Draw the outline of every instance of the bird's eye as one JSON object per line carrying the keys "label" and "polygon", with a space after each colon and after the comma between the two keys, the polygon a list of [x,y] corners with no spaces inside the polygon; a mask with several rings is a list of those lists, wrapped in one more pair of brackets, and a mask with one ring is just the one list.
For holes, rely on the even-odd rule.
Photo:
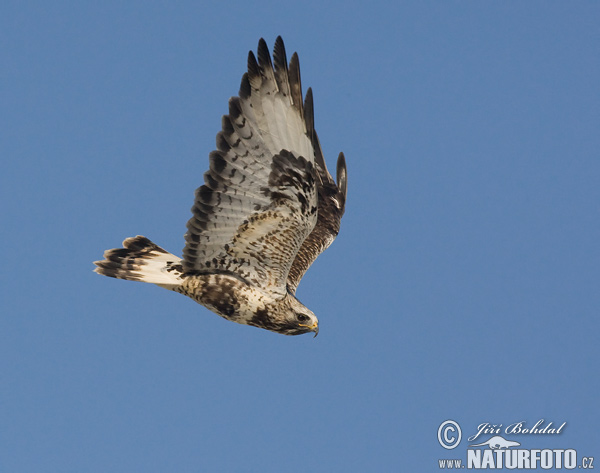
{"label": "bird's eye", "polygon": [[309,320],[310,319],[309,316],[308,316],[304,314],[298,313],[297,315],[296,313],[297,320],[301,322],[305,322]]}

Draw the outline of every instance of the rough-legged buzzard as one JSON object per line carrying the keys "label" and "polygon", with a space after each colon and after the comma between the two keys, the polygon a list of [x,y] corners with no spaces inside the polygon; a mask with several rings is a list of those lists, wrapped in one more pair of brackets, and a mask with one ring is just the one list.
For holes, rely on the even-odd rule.
{"label": "rough-legged buzzard", "polygon": [[288,66],[283,40],[279,36],[275,43],[272,60],[265,41],[259,40],[257,59],[251,50],[248,57],[248,72],[243,75],[238,97],[229,100],[229,114],[222,117],[222,131],[217,134],[217,149],[210,154],[210,169],[204,175],[204,185],[197,189],[191,218],[188,223],[183,259],[171,254],[141,235],[126,239],[122,248],[104,252],[104,260],[95,262],[97,273],[116,278],[147,282],[188,296],[226,319],[288,335],[318,332],[318,318],[294,296],[299,282],[312,263],[333,241],[338,233],[345,206],[347,186],[347,172],[343,152],[338,156],[335,182],[327,169],[314,125],[312,92],[310,87],[303,102],[298,57],[295,52]]}

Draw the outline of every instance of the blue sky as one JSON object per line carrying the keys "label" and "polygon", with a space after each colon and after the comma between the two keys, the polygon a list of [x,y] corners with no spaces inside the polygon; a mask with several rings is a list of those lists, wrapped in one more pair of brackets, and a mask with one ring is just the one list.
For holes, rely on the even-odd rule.
{"label": "blue sky", "polygon": [[[282,2],[6,2],[0,8],[0,129],[3,266],[0,329],[0,470],[19,472],[199,472],[291,472],[438,471],[439,458],[465,458],[467,439],[481,423],[568,422],[561,435],[507,436],[528,448],[575,448],[580,456],[600,456],[598,394],[600,279],[600,116],[599,5],[595,2],[303,2],[290,7]],[[92,262],[130,236],[142,234],[176,254],[181,254],[185,224],[230,96],[237,94],[247,55],[262,35],[270,46],[280,33],[290,53],[299,52],[304,87],[313,86],[317,129],[331,167],[340,149],[345,152],[350,176],[347,209],[339,239],[314,264],[299,287],[298,297],[321,318],[320,336],[287,337],[227,322],[186,298],[149,285],[113,280],[94,275]],[[464,438],[456,450],[444,450],[437,441],[438,426],[448,418],[460,423]]]}

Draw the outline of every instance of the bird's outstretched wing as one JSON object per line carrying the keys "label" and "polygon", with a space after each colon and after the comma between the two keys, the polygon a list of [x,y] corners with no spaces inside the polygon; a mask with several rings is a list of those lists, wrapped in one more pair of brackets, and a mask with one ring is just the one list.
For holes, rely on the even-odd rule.
{"label": "bird's outstretched wing", "polygon": [[[302,274],[318,254],[304,258],[309,264],[294,261],[300,250],[311,251],[305,245],[318,220],[330,221],[330,204],[321,204],[322,194],[329,195],[332,180],[326,170],[314,128],[312,93],[310,88],[303,104],[298,57],[294,54],[288,67],[283,41],[278,37],[275,44],[272,62],[265,40],[261,39],[258,46],[258,61],[251,51],[248,58],[248,72],[243,76],[238,97],[229,100],[229,114],[222,118],[222,131],[217,134],[217,150],[210,153],[210,170],[204,175],[205,184],[197,189],[192,218],[188,221],[182,268],[188,273],[226,272],[241,278],[266,291],[284,296],[288,289],[288,274],[293,263]],[[320,234],[313,236],[318,248],[323,246]],[[316,215],[323,205],[323,216]]]}
{"label": "bird's outstretched wing", "polygon": [[313,141],[316,152],[316,158],[318,197],[318,218],[315,227],[302,244],[289,271],[287,283],[289,292],[295,294],[298,285],[304,274],[320,254],[331,245],[339,232],[341,219],[344,214],[347,190],[347,172],[344,154],[339,153],[336,169],[337,186],[328,171],[325,164],[317,136],[315,131]]}

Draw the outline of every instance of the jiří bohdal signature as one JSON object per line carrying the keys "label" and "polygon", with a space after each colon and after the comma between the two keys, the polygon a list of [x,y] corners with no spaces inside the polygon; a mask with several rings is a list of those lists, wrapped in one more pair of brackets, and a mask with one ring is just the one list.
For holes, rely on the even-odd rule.
{"label": "ji\u0159\u00ed bohdal signature", "polygon": [[[534,424],[532,428],[526,427],[526,421],[521,421],[508,425],[504,430],[504,434],[510,435],[515,434],[550,435],[557,435],[561,433],[567,422],[563,422],[559,427],[554,427],[553,421],[543,426],[545,420],[541,419]],[[503,424],[482,423],[477,428],[477,433],[468,438],[469,442],[475,441],[481,434],[487,434],[498,435],[502,433]]]}

